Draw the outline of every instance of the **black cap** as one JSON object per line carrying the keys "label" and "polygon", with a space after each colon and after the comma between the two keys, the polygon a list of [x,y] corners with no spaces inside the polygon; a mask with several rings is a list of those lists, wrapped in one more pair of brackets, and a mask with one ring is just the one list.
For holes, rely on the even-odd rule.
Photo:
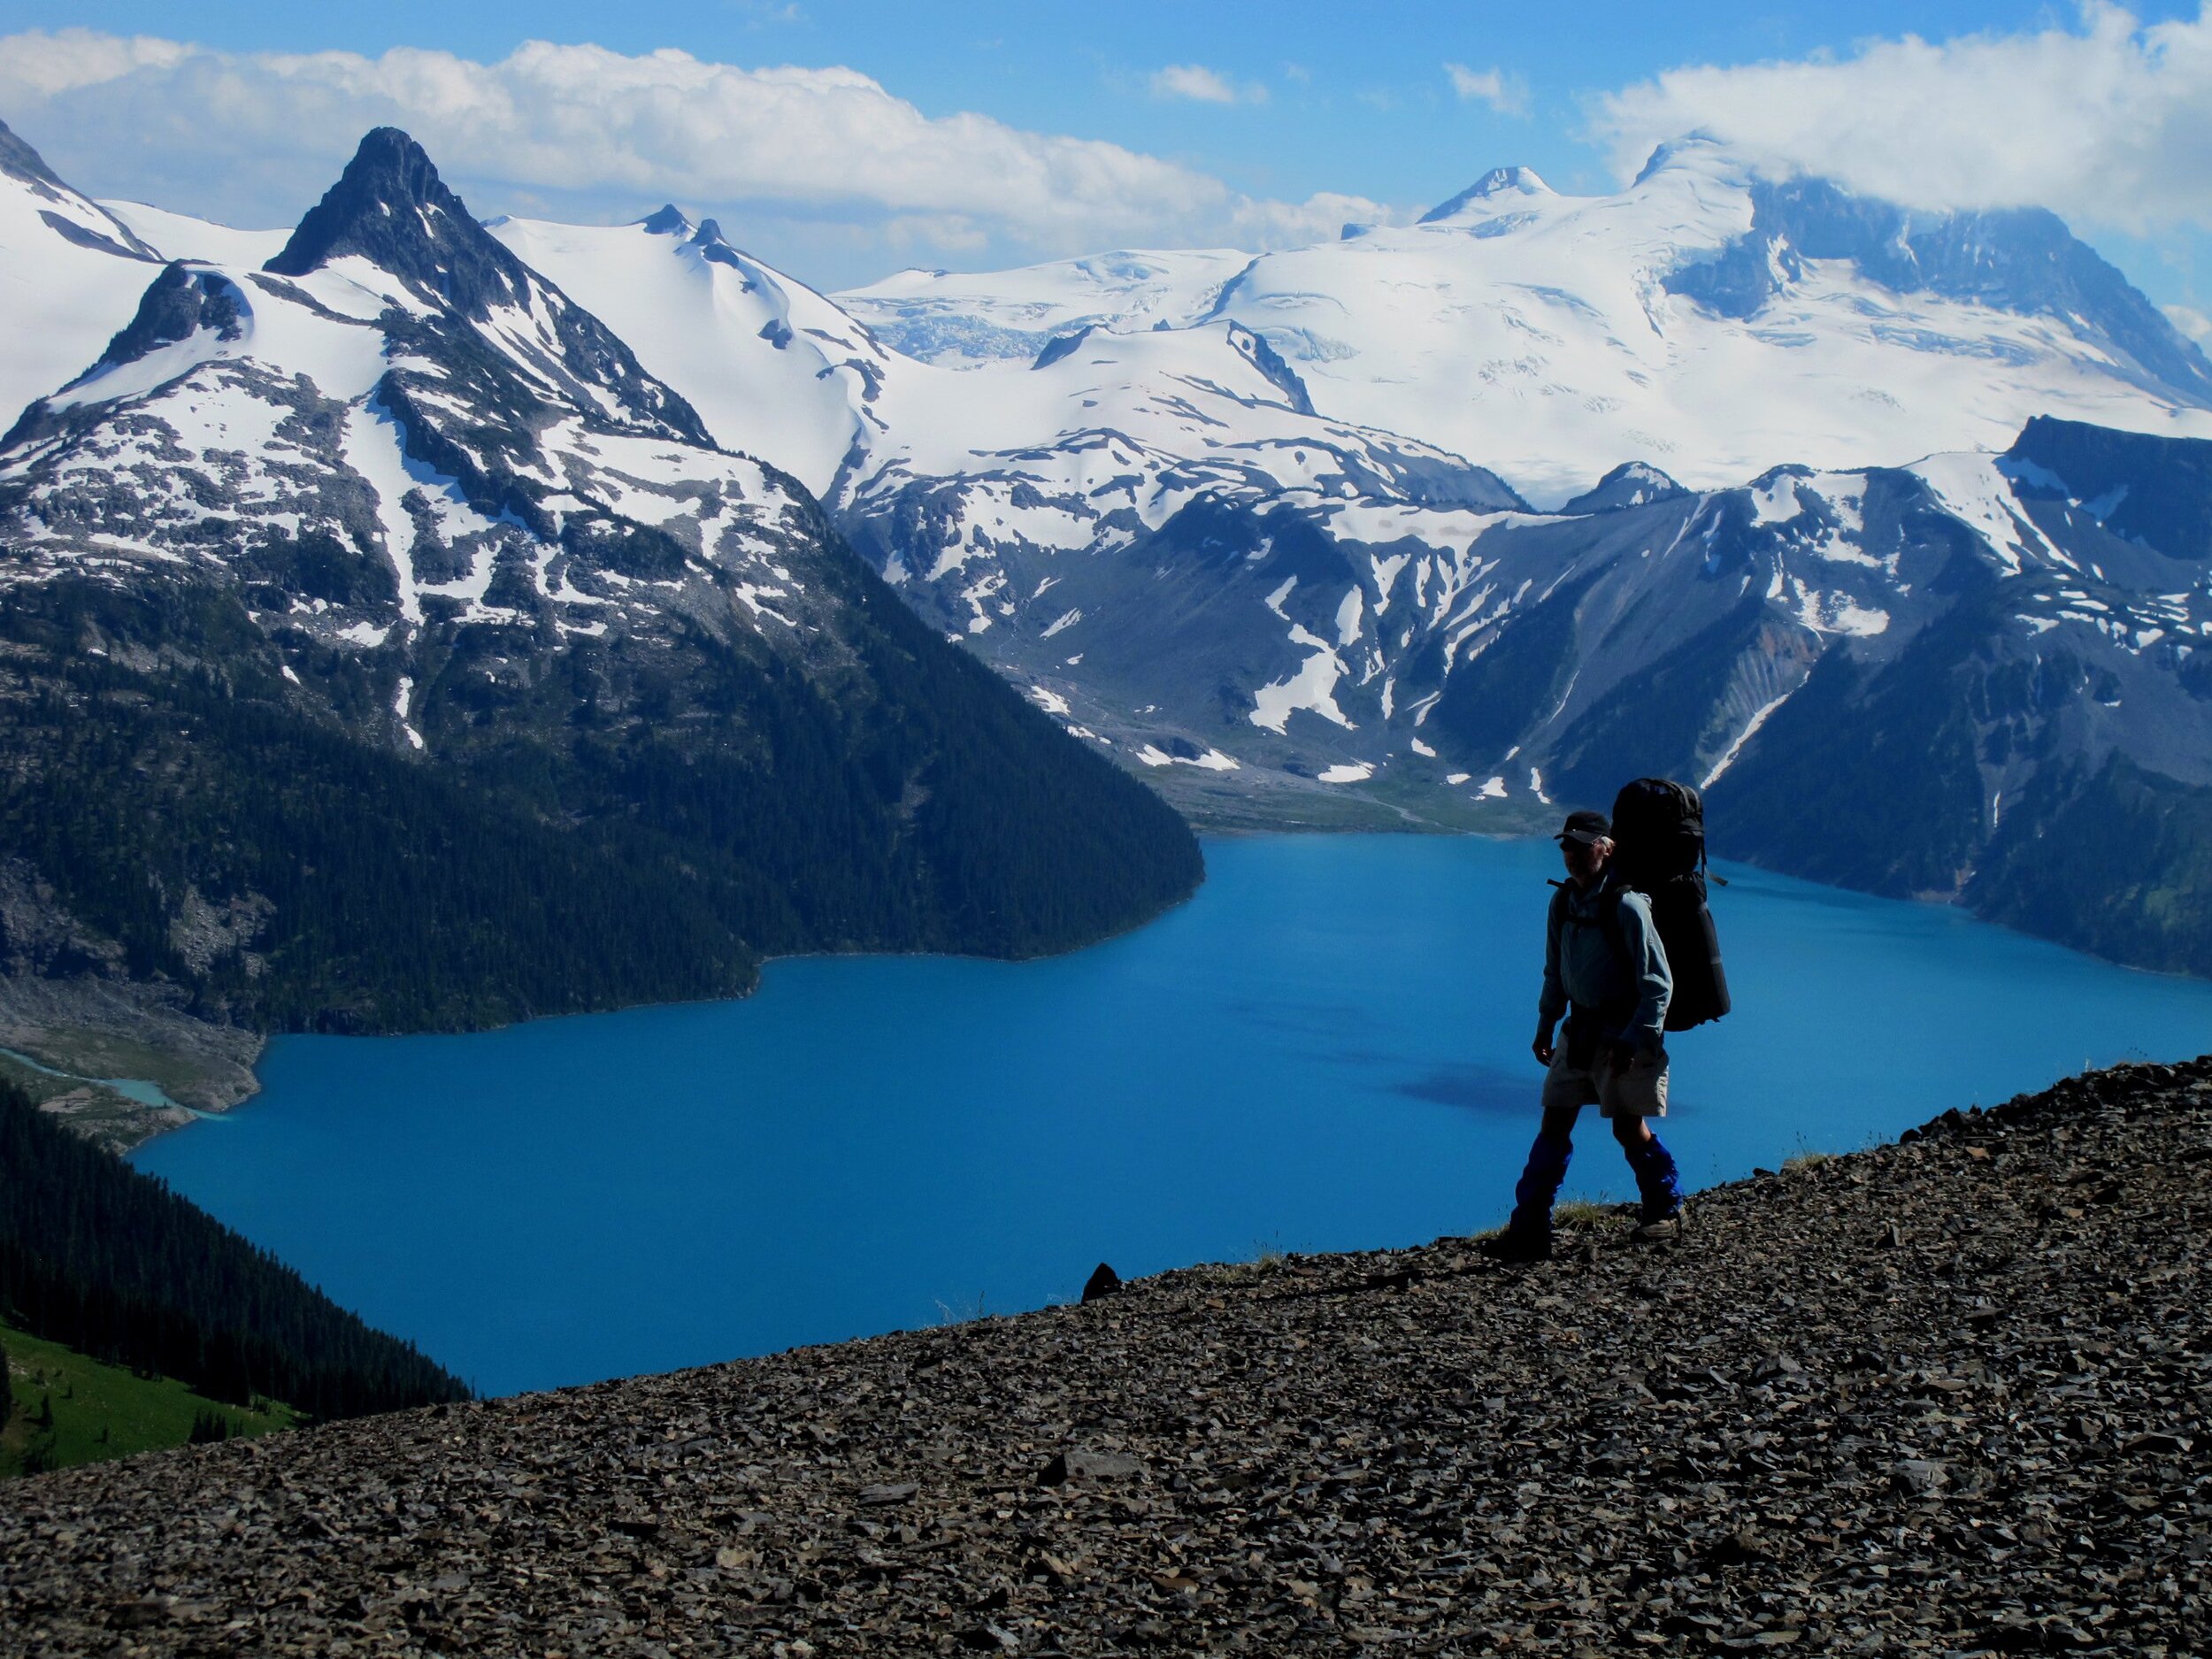
{"label": "black cap", "polygon": [[1583,810],[1570,813],[1562,830],[1553,839],[1563,841],[1571,840],[1588,845],[1610,837],[1609,821],[1604,814],[1592,810]]}

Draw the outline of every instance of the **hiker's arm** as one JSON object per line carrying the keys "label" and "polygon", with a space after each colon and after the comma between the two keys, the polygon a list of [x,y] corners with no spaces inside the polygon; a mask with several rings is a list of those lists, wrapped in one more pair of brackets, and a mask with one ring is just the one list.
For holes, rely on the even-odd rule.
{"label": "hiker's arm", "polygon": [[1568,1009],[1568,998],[1560,978],[1559,961],[1561,936],[1561,897],[1556,892],[1548,911],[1546,951],[1539,1009],[1539,1025],[1532,1049],[1540,1064],[1549,1065],[1552,1056],[1552,1034]]}
{"label": "hiker's arm", "polygon": [[1635,979],[1637,995],[1635,1009],[1624,1034],[1632,1045],[1650,1052],[1663,1047],[1664,1017],[1672,995],[1671,970],[1641,895],[1624,896],[1617,910],[1627,964]]}

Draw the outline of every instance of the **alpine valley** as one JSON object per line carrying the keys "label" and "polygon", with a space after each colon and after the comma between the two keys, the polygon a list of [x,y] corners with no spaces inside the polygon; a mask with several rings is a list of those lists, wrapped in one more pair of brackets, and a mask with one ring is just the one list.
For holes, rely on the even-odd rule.
{"label": "alpine valley", "polygon": [[1278,252],[1120,252],[986,276],[910,272],[836,297],[814,292],[672,206],[615,228],[472,219],[406,135],[382,128],[294,232],[248,233],[74,192],[12,134],[0,139],[0,398],[21,411],[0,448],[7,847],[0,906],[11,984],[96,983],[263,1027],[415,1028],[743,987],[761,952],[826,949],[1053,949],[1137,923],[1192,889],[1197,849],[1161,796],[1202,826],[1416,826],[1518,832],[1647,772],[1704,785],[1717,851],[1876,893],[1932,896],[2125,962],[2212,973],[2212,366],[2141,294],[2046,212],[1925,215],[1755,171],[1701,138],[1668,146],[1618,195],[1571,198],[1507,167],[1408,227],[1347,227],[1339,242]]}

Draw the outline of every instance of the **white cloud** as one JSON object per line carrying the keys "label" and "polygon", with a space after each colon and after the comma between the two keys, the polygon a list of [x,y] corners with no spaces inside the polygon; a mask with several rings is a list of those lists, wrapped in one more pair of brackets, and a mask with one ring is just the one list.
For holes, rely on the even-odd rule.
{"label": "white cloud", "polygon": [[810,245],[939,246],[965,253],[987,242],[997,253],[1059,254],[1125,244],[1277,246],[1333,236],[1344,219],[1391,219],[1392,210],[1363,198],[1322,194],[1301,203],[1249,197],[1202,170],[1107,142],[1023,130],[973,112],[931,118],[868,76],[847,68],[745,68],[666,50],[633,57],[595,46],[527,42],[495,64],[403,47],[372,58],[349,52],[231,54],[173,42],[66,30],[0,37],[0,110],[73,183],[249,224],[291,223],[330,183],[365,129],[398,124],[419,140],[480,213],[518,208],[615,219],[673,199],[749,225],[781,217]]}
{"label": "white cloud", "polygon": [[1258,103],[1267,101],[1267,88],[1256,83],[1240,88],[1220,72],[1198,65],[1169,65],[1152,73],[1149,88],[1156,97],[1231,104],[1241,102]]}
{"label": "white cloud", "polygon": [[1530,91],[1525,78],[1494,67],[1478,72],[1458,63],[1447,63],[1442,66],[1460,100],[1482,102],[1501,114],[1523,118],[1530,112]]}
{"label": "white cloud", "polygon": [[2169,319],[2180,333],[2200,345],[2212,346],[2212,317],[2191,306],[2177,303],[2166,305],[2162,308]]}
{"label": "white cloud", "polygon": [[1927,208],[2047,205],[2070,219],[2139,232],[2175,225],[2212,226],[2212,3],[2194,18],[2147,26],[2116,5],[2089,0],[2075,29],[2055,25],[2033,33],[1983,33],[1933,43],[1914,36],[1868,43],[1846,58],[1678,68],[1593,101],[1590,135],[1608,148],[1619,174],[1629,177],[1658,142],[1699,129],[1735,146],[1769,172],[1817,172],[1863,193]]}
{"label": "white cloud", "polygon": [[12,109],[19,98],[33,101],[117,80],[140,70],[170,71],[193,55],[194,49],[181,43],[150,37],[119,37],[73,27],[50,35],[35,33],[9,40],[8,46],[24,48],[0,60],[0,85],[5,85]]}

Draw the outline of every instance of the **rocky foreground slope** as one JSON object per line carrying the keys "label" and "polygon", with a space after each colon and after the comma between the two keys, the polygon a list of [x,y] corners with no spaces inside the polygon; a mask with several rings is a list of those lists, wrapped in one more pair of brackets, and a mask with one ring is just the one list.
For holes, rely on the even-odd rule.
{"label": "rocky foreground slope", "polygon": [[[2212,1239],[2212,1060],[2096,1073],[1984,1112],[1948,1114],[1898,1145],[1761,1177],[1706,1194],[1678,1248],[1637,1251],[1612,1216],[1575,1229],[1567,1258],[1536,1269],[1494,1269],[1457,1238],[1405,1251],[1179,1271],[1086,1305],[561,1393],[388,1417],[253,1444],[190,1449],[14,1483],[0,1493],[0,1649],[22,1654],[526,1653],[535,1655],[1028,1653],[1755,1651],[2201,1653],[2212,1647],[2211,1328],[2202,1277]],[[1471,1171],[1471,1210],[1500,1197]]]}

